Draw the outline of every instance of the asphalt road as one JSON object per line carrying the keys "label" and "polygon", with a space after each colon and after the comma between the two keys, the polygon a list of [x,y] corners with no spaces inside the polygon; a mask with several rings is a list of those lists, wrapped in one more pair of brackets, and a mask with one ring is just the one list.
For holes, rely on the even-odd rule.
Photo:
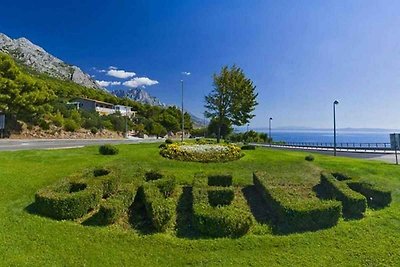
{"label": "asphalt road", "polygon": [[0,142],[0,151],[14,151],[21,150],[44,149],[58,149],[77,148],[91,145],[114,144],[134,144],[143,143],[162,142],[163,139],[103,139],[28,139],[24,140],[8,139],[2,139]]}

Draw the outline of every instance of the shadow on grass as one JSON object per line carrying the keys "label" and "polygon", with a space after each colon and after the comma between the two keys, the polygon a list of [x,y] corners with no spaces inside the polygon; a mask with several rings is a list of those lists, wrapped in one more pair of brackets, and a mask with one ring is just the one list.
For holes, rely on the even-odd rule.
{"label": "shadow on grass", "polygon": [[143,203],[142,197],[139,193],[135,195],[135,199],[128,211],[128,217],[130,225],[140,234],[143,235],[147,235],[156,233],[156,231],[153,226],[151,220],[146,211],[145,207]]}
{"label": "shadow on grass", "polygon": [[176,222],[176,233],[177,237],[192,239],[207,238],[207,237],[202,236],[194,229],[193,222],[193,203],[192,186],[183,186],[182,193],[179,198],[176,210],[177,215]]}
{"label": "shadow on grass", "polygon": [[47,217],[48,216],[44,216],[39,213],[37,209],[36,204],[35,202],[34,202],[30,204],[24,208],[24,211],[30,214],[39,216],[43,217]]}
{"label": "shadow on grass", "polygon": [[257,188],[253,185],[243,187],[242,192],[253,215],[257,222],[261,224],[265,224],[272,225],[271,218],[272,218],[271,213],[272,212],[268,209],[268,205],[265,202],[261,195],[256,189]]}

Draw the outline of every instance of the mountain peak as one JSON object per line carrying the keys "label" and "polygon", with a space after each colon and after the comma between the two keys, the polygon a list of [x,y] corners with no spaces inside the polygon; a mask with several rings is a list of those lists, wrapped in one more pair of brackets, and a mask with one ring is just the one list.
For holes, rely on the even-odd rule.
{"label": "mountain peak", "polygon": [[56,78],[71,81],[86,87],[98,89],[102,89],[89,75],[85,73],[78,67],[68,64],[47,52],[41,47],[33,43],[28,39],[24,37],[13,39],[2,33],[0,33],[0,51],[3,51],[9,54],[25,65],[32,68],[40,73],[44,73]]}
{"label": "mountain peak", "polygon": [[124,98],[128,98],[133,100],[139,102],[155,106],[160,106],[165,108],[166,104],[162,103],[158,98],[151,96],[148,92],[143,89],[139,88],[135,88],[126,90],[122,89],[117,89],[110,92],[118,97]]}

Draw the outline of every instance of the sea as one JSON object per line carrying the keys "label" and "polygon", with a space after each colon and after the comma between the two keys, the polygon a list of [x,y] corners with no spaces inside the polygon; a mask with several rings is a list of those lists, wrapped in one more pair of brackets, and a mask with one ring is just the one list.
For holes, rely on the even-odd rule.
{"label": "sea", "polygon": [[[329,143],[333,143],[333,131],[323,130],[272,130],[271,134],[274,141],[297,142],[308,142]],[[337,142],[340,143],[390,143],[390,133],[394,133],[389,131],[343,131],[337,130]],[[254,129],[255,131],[268,133],[268,130],[264,129]]]}

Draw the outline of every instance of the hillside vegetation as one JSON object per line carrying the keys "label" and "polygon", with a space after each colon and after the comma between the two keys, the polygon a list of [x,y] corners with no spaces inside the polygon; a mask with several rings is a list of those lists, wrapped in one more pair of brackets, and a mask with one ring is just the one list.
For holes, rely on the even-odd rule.
{"label": "hillside vegetation", "polygon": [[[0,52],[0,110],[7,115],[7,131],[12,132],[20,130],[20,121],[26,123],[29,127],[38,126],[45,130],[52,129],[56,130],[63,129],[67,131],[75,131],[81,128],[91,129],[93,133],[105,129],[121,132],[125,132],[125,119],[118,114],[100,117],[97,113],[78,110],[67,104],[72,98],[83,97],[133,107],[137,112],[137,120],[128,122],[128,129],[143,133],[162,136],[171,131],[175,132],[180,129],[181,113],[179,109],[175,107],[164,108],[142,104],[126,98],[119,98],[104,90],[88,88],[74,83],[53,78],[47,75],[37,73],[33,70],[16,62],[12,57]],[[185,127],[188,131],[193,127],[189,113],[185,113]]]}

